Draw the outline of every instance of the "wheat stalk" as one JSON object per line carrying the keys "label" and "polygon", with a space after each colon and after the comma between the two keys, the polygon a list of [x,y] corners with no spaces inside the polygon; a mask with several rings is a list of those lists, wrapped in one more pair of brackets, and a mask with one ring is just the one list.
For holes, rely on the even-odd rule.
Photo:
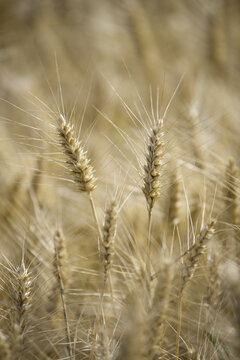
{"label": "wheat stalk", "polygon": [[[92,194],[96,187],[96,179],[94,175],[94,170],[87,155],[87,151],[82,147],[81,142],[76,139],[75,133],[74,126],[67,122],[63,115],[61,114],[59,119],[60,127],[58,128],[58,132],[60,139],[60,143],[66,155],[67,159],[67,163],[72,174],[73,179],[77,186],[79,191],[87,193],[90,203],[94,220],[96,224],[98,231],[99,237],[102,244],[102,234]],[[100,247],[99,243],[98,245],[99,249]]]}
{"label": "wheat stalk", "polygon": [[26,342],[29,325],[28,321],[29,311],[32,306],[32,279],[28,268],[26,268],[23,259],[20,266],[16,268],[11,267],[9,270],[10,272],[10,277],[9,294],[12,304],[10,318],[14,336],[14,355],[18,359],[22,359],[24,355],[25,351],[25,342]]}
{"label": "wheat stalk", "polygon": [[156,125],[153,129],[148,141],[148,151],[146,157],[146,164],[144,167],[144,185],[142,189],[147,201],[148,213],[148,233],[147,240],[146,263],[146,275],[147,287],[150,287],[150,276],[151,271],[150,266],[151,258],[151,236],[152,216],[152,212],[155,201],[160,197],[161,193],[162,174],[164,147],[164,138],[163,123],[163,119],[159,119]]}
{"label": "wheat stalk", "polygon": [[202,229],[197,237],[195,244],[189,249],[187,253],[187,257],[183,266],[183,272],[181,284],[180,288],[180,292],[178,306],[178,325],[176,341],[176,358],[179,354],[179,345],[181,329],[182,304],[182,295],[185,287],[189,280],[191,280],[199,263],[199,259],[204,252],[206,248],[209,241],[213,235],[215,222],[216,221],[212,220],[205,226]]}
{"label": "wheat stalk", "polygon": [[56,270],[56,274],[58,286],[62,304],[63,313],[65,325],[66,340],[66,344],[68,356],[68,359],[72,360],[73,359],[72,355],[72,351],[70,333],[69,323],[68,319],[67,310],[65,299],[65,294],[63,276],[63,256],[62,252],[63,246],[63,241],[64,241],[60,232],[56,231],[54,236],[54,240],[55,258],[54,265]]}

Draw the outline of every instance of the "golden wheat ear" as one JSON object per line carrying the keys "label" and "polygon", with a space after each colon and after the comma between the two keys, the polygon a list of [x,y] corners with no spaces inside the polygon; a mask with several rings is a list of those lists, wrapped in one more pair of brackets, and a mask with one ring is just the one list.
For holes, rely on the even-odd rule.
{"label": "golden wheat ear", "polygon": [[14,359],[24,359],[26,354],[26,345],[28,338],[28,334],[30,325],[29,318],[30,311],[29,311],[32,306],[32,278],[29,269],[25,265],[24,261],[22,259],[21,265],[15,268],[11,265],[9,269],[9,283],[8,288],[9,298],[11,302],[11,307],[9,315],[10,324],[11,328],[11,332],[14,354]]}
{"label": "golden wheat ear", "polygon": [[204,226],[197,237],[195,244],[188,250],[186,254],[187,256],[183,265],[183,270],[180,288],[178,304],[178,324],[176,340],[176,351],[175,355],[178,359],[179,352],[180,336],[181,331],[182,303],[183,293],[185,288],[187,284],[193,277],[200,260],[201,256],[205,251],[208,243],[212,237],[215,231],[214,227],[216,222],[215,220],[211,220],[208,224]]}
{"label": "golden wheat ear", "polygon": [[117,220],[117,206],[116,201],[112,200],[110,204],[105,213],[105,218],[103,228],[103,252],[104,266],[104,270],[105,280],[106,280],[110,273],[112,265],[114,253],[114,242],[116,234]]}
{"label": "golden wheat ear", "polygon": [[60,115],[58,132],[60,139],[60,143],[66,155],[67,159],[67,163],[72,174],[74,182],[77,184],[78,188],[81,192],[85,192],[90,193],[96,188],[96,180],[94,176],[94,168],[90,165],[90,161],[87,156],[87,152],[82,146],[80,141],[78,141],[75,135],[74,126],[67,122],[63,115]]}
{"label": "golden wheat ear", "polygon": [[150,137],[149,136],[148,151],[146,157],[146,164],[144,167],[145,176],[144,179],[144,185],[142,189],[147,201],[149,212],[152,212],[153,207],[156,200],[160,197],[161,193],[161,182],[163,162],[164,148],[164,137],[163,120],[159,118],[157,125],[152,129],[152,133]]}
{"label": "golden wheat ear", "polygon": [[148,140],[148,150],[146,156],[146,163],[144,167],[144,184],[142,190],[146,198],[148,210],[148,234],[147,239],[146,262],[146,283],[148,288],[150,289],[151,265],[151,236],[152,216],[152,212],[155,201],[159,198],[161,194],[162,178],[163,158],[164,152],[164,138],[163,119],[158,119],[156,125],[152,129],[151,134]]}
{"label": "golden wheat ear", "polygon": [[[95,205],[92,194],[96,187],[96,179],[94,175],[95,170],[93,168],[90,163],[90,160],[87,156],[87,151],[85,150],[76,136],[74,126],[68,122],[61,113],[59,120],[59,128],[57,129],[60,140],[60,144],[62,147],[66,156],[66,162],[72,175],[73,180],[77,186],[79,191],[87,193],[90,203],[94,220],[96,224],[101,245],[103,241],[101,228],[99,222]],[[98,247],[100,250],[100,245],[98,240]]]}
{"label": "golden wheat ear", "polygon": [[189,250],[187,254],[187,257],[184,263],[183,268],[183,273],[181,291],[182,292],[185,287],[187,283],[194,275],[197,265],[198,267],[199,260],[201,256],[205,251],[208,243],[209,241],[212,237],[214,233],[215,220],[211,220],[206,226],[204,226],[197,237],[196,242]]}
{"label": "golden wheat ear", "polygon": [[[55,249],[53,265],[53,271],[55,280],[48,298],[49,300],[48,306],[48,310],[50,313],[57,310],[59,303],[61,300],[59,289],[59,284],[58,277],[60,274],[62,281],[65,290],[68,282],[68,277],[69,273],[68,268],[68,260],[67,255],[65,238],[61,232],[57,231],[54,236],[54,241]],[[59,273],[58,275],[58,271],[59,269]]]}

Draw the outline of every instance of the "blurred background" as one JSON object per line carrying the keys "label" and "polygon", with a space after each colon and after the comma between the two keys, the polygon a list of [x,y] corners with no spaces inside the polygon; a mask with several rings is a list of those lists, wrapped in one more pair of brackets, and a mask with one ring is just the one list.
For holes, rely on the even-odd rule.
{"label": "blurred background", "polygon": [[[214,162],[220,159],[224,164],[229,155],[239,159],[239,136],[240,22],[240,2],[236,0],[161,0],[114,0],[90,0],[86,1],[78,0],[0,0],[0,89],[1,143],[2,183],[8,181],[5,172],[10,169],[15,174],[15,165],[33,153],[35,163],[38,153],[43,154],[42,135],[39,130],[42,126],[48,133],[50,123],[54,125],[62,109],[61,98],[61,87],[65,111],[68,116],[73,112],[77,122],[83,118],[83,129],[89,133],[94,126],[88,146],[96,167],[104,168],[109,161],[105,156],[110,154],[113,159],[118,152],[111,144],[116,143],[118,147],[125,146],[106,117],[132,136],[136,129],[126,105],[145,122],[147,117],[144,108],[151,114],[151,100],[155,110],[158,97],[160,117],[182,78],[181,83],[168,112],[167,121],[175,151],[175,157],[203,164],[206,153],[211,154]],[[18,157],[23,153],[22,159],[16,159],[16,145]],[[29,168],[38,166],[24,164]]]}
{"label": "blurred background", "polygon": [[[164,93],[163,99],[165,103],[176,87],[180,78],[184,73],[184,79],[180,91],[181,102],[186,106],[193,101],[197,91],[208,92],[214,86],[214,95],[217,99],[223,95],[215,90],[223,87],[227,97],[232,97],[232,93],[238,91],[240,66],[239,57],[240,48],[239,33],[240,4],[238,0],[177,0],[125,0],[87,0],[11,0],[7,1],[1,0],[0,5],[0,59],[1,63],[0,82],[1,97],[15,103],[23,101],[27,93],[31,93],[54,106],[53,93],[57,98],[58,82],[55,56],[59,67],[60,79],[64,94],[65,105],[70,109],[76,100],[85,103],[86,95],[91,87],[89,103],[99,108],[106,106],[112,107],[112,115],[116,121],[120,121],[118,112],[119,102],[114,100],[110,83],[131,103],[136,95],[135,87],[149,98],[149,85],[155,91],[158,86]],[[1,114],[5,106],[1,103]]]}

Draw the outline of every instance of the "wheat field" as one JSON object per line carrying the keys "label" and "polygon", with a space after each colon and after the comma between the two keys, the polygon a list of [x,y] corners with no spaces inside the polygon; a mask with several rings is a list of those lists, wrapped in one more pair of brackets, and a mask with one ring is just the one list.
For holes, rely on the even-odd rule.
{"label": "wheat field", "polygon": [[240,75],[240,4],[238,0],[115,0],[42,0],[1,1],[0,6],[0,61],[0,200],[0,360],[32,360],[36,359],[71,360],[238,360],[240,356],[240,135],[239,105]]}

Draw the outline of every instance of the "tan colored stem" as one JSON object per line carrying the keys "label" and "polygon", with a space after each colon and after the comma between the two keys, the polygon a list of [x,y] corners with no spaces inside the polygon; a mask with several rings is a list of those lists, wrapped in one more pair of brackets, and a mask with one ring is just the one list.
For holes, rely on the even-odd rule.
{"label": "tan colored stem", "polygon": [[70,335],[70,331],[67,313],[67,310],[64,295],[65,294],[64,290],[64,286],[61,274],[59,263],[59,257],[58,252],[56,248],[56,243],[55,246],[56,260],[57,274],[57,278],[59,286],[60,294],[62,305],[64,319],[65,325],[65,329],[66,337],[67,345],[66,343],[68,355],[68,359],[72,360],[73,359],[72,355],[71,340]]}
{"label": "tan colored stem", "polygon": [[[98,218],[94,201],[91,191],[90,193],[89,191],[88,196],[90,203],[94,220],[96,225],[99,237],[98,242],[98,248],[100,251],[100,245],[104,244],[103,243],[102,231],[101,230]],[[100,238],[100,242],[99,244],[99,240]]]}
{"label": "tan colored stem", "polygon": [[148,287],[150,286],[151,270],[151,237],[152,219],[152,210],[149,210],[148,215],[148,228],[147,243],[146,260],[146,274]]}

